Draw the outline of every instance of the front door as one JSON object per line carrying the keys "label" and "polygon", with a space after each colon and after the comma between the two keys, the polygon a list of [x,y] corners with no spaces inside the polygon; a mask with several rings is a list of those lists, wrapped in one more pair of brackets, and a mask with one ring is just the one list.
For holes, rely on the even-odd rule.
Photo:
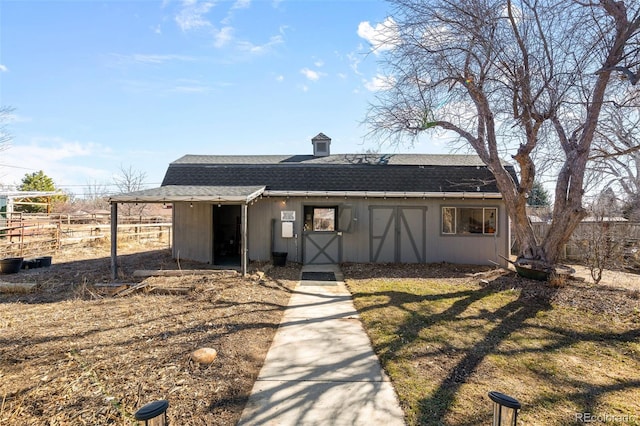
{"label": "front door", "polygon": [[241,205],[213,205],[213,264],[220,265],[239,266],[241,263]]}
{"label": "front door", "polygon": [[304,206],[303,259],[304,264],[335,264],[341,262],[341,251],[342,247],[341,240],[342,231],[339,231],[338,217],[339,209],[337,205],[308,205]]}
{"label": "front door", "polygon": [[336,264],[340,262],[341,256],[341,238],[338,232],[307,232],[305,235],[303,260],[305,264]]}

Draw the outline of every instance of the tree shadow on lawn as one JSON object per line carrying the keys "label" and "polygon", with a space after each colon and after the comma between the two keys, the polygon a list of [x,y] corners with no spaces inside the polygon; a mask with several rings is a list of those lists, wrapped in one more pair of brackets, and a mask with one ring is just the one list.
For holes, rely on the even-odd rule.
{"label": "tree shadow on lawn", "polygon": [[408,278],[417,278],[421,279],[430,278],[463,278],[475,273],[494,270],[495,268],[491,266],[485,266],[462,264],[454,264],[442,262],[440,263],[420,264],[386,263],[345,263],[341,264],[341,268],[345,274],[351,279]]}
{"label": "tree shadow on lawn", "polygon": [[[475,395],[475,405],[486,405],[486,414],[479,411],[462,415],[458,406],[462,386],[470,382],[477,382],[478,367],[490,356],[509,357],[515,335],[532,329],[534,333],[545,333],[546,338],[552,337],[540,347],[516,347],[512,356],[520,356],[524,354],[549,353],[568,348],[580,342],[631,342],[640,340],[640,329],[636,328],[617,334],[606,331],[578,331],[563,327],[545,327],[532,320],[542,313],[553,310],[552,301],[560,289],[551,287],[547,284],[523,279],[510,274],[496,277],[490,281],[470,289],[470,281],[458,291],[444,292],[440,294],[418,294],[396,290],[353,293],[354,299],[374,297],[374,302],[368,306],[366,300],[356,304],[363,317],[369,312],[390,307],[401,310],[405,315],[390,338],[374,342],[374,347],[386,369],[402,357],[412,356],[411,364],[426,353],[412,352],[412,345],[419,345],[419,341],[431,338],[432,346],[442,345],[430,354],[440,366],[446,370],[441,377],[422,378],[423,387],[434,385],[433,380],[438,382],[433,391],[418,401],[416,407],[406,407],[415,412],[407,418],[421,425],[464,424],[483,424],[490,421],[490,402],[485,395]],[[585,412],[593,412],[601,399],[611,392],[640,387],[639,380],[630,380],[616,385],[581,382],[564,377],[557,380],[558,387],[580,389],[573,393],[562,393],[562,398],[567,399]],[[485,328],[490,328],[463,350],[448,341],[438,342],[436,337],[425,336],[425,332],[437,334],[436,327],[449,325],[448,333],[476,333],[466,321],[481,321]],[[517,299],[514,292],[510,300],[493,310],[470,308],[476,303],[505,291],[518,291]],[[535,390],[529,389],[535,400],[525,401],[539,408],[553,404],[553,396],[539,397]],[[418,304],[426,302],[439,303],[448,300],[453,301],[441,312],[430,312],[428,308],[420,309]],[[512,379],[510,372],[501,372],[496,379],[497,387],[504,386],[504,378]],[[462,268],[450,276],[469,276],[469,270]],[[442,278],[443,270],[428,275]],[[365,270],[355,273],[361,279],[366,276]],[[485,389],[508,393],[509,389]],[[346,271],[347,281],[352,277]],[[550,383],[557,379],[551,376]],[[564,421],[557,424],[568,424]]]}

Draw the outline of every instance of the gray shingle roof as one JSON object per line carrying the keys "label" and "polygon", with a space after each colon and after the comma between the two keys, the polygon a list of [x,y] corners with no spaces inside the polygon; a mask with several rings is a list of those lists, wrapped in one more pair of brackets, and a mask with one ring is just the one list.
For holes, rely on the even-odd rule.
{"label": "gray shingle roof", "polygon": [[[422,193],[429,192],[473,192],[498,193],[494,177],[476,156],[464,155],[434,155],[394,154],[388,155],[340,154],[326,157],[300,156],[201,156],[187,155],[170,164],[162,185],[193,186],[265,186],[267,191],[369,191]],[[512,166],[507,166],[514,177],[515,173]]]}
{"label": "gray shingle roof", "polygon": [[163,199],[170,201],[197,201],[201,200],[216,201],[243,201],[247,202],[260,195],[266,187],[262,186],[196,186],[186,185],[180,186],[168,185],[158,188],[154,188],[116,195],[110,197],[109,201],[116,202],[126,202],[163,201]]}
{"label": "gray shingle roof", "polygon": [[247,165],[270,164],[330,164],[353,165],[418,165],[463,166],[485,166],[477,155],[422,154],[335,154],[323,157],[316,157],[312,155],[221,155],[186,155],[170,164],[242,164]]}

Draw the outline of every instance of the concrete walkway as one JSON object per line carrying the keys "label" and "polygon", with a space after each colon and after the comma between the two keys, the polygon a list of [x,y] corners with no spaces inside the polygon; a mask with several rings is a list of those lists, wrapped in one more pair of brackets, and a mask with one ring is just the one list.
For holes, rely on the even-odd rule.
{"label": "concrete walkway", "polygon": [[342,275],[336,266],[304,266],[303,272],[320,272],[330,271],[335,273],[337,281],[301,281],[295,289],[238,425],[246,426],[251,425],[383,425],[387,426],[404,425],[403,414],[391,383],[382,370],[343,281]]}

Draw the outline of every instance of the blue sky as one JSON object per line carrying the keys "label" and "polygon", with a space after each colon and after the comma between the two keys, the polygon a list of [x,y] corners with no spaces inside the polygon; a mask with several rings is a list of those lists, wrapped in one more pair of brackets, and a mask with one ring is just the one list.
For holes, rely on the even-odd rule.
{"label": "blue sky", "polygon": [[[8,127],[14,138],[9,148],[0,152],[0,185],[17,184],[26,173],[42,170],[61,188],[82,195],[87,186],[111,185],[121,166],[146,173],[148,186],[159,186],[168,164],[185,154],[312,154],[311,138],[321,131],[332,138],[331,153],[353,153],[377,148],[376,142],[363,140],[368,129],[362,125],[368,106],[383,82],[377,54],[369,53],[390,10],[387,3],[373,0],[327,1],[316,0],[161,1],[81,0],[55,1],[4,0],[0,2],[0,104],[15,108]],[[426,140],[401,152],[446,152],[443,142]]]}

